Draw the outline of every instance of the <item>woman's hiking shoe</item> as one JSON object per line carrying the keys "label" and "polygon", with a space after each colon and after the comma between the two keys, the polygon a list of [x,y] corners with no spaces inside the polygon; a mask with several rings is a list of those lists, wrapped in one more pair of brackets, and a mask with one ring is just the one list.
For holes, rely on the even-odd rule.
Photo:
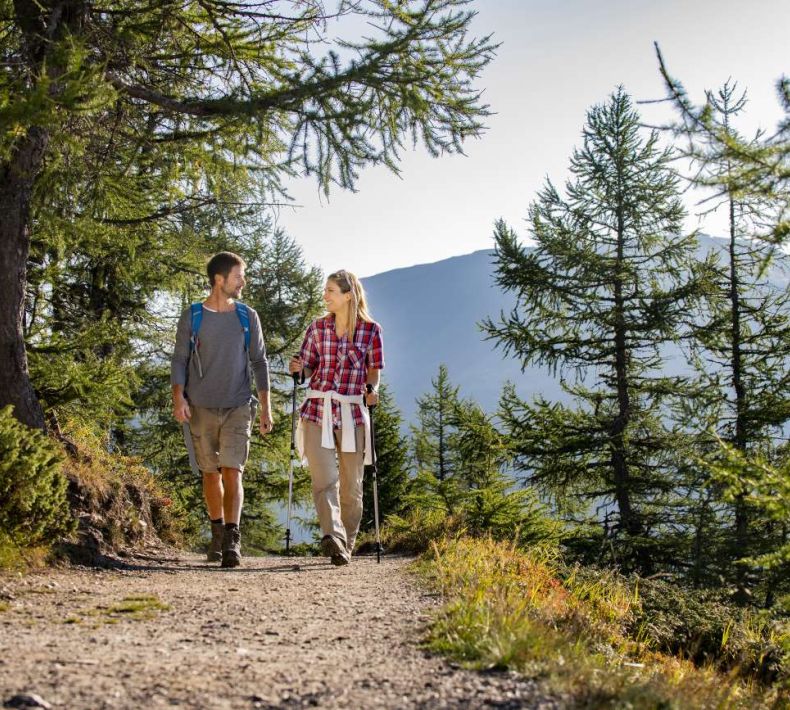
{"label": "woman's hiking shoe", "polygon": [[241,561],[240,542],[240,532],[237,526],[231,529],[225,528],[222,545],[221,563],[221,567],[226,568],[231,568],[239,566]]}
{"label": "woman's hiking shoe", "polygon": [[212,562],[216,562],[222,560],[222,547],[224,532],[224,523],[220,522],[216,523],[211,522],[211,539],[207,553],[207,561]]}
{"label": "woman's hiking shoe", "polygon": [[345,545],[340,542],[331,535],[325,535],[322,539],[320,545],[321,550],[324,555],[330,557],[331,563],[336,566],[341,566],[349,564],[349,556],[345,549]]}

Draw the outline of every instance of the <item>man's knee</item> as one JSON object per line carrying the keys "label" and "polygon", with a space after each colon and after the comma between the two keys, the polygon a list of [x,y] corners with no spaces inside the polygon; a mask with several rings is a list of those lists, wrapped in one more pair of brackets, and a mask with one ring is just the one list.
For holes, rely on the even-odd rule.
{"label": "man's knee", "polygon": [[241,484],[242,477],[242,473],[240,469],[227,467],[221,467],[221,473],[222,479],[225,484],[230,483],[236,483]]}

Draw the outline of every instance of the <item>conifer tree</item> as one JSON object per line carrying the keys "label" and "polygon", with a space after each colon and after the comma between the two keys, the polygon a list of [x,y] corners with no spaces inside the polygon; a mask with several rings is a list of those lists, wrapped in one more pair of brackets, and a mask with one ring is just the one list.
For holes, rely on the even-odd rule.
{"label": "conifer tree", "polygon": [[416,468],[416,478],[411,491],[420,498],[415,504],[425,506],[438,506],[451,514],[460,503],[460,493],[461,481],[457,479],[457,450],[455,446],[456,429],[454,420],[459,399],[459,388],[451,383],[446,365],[441,364],[436,378],[431,379],[432,390],[417,399],[417,425],[412,427],[412,438]]}
{"label": "conifer tree", "polygon": [[[373,411],[375,422],[377,465],[377,478],[380,516],[380,523],[389,515],[398,515],[402,513],[406,503],[405,496],[409,483],[409,462],[408,439],[402,434],[403,421],[401,413],[395,403],[388,386],[382,382],[379,391],[379,403]],[[372,476],[366,473],[364,481],[363,512],[362,529],[371,531],[374,529],[374,509],[372,493]]]}
{"label": "conifer tree", "polygon": [[[672,130],[683,138],[683,154],[692,164],[691,183],[706,190],[706,212],[725,209],[728,217],[727,245],[720,255],[715,288],[709,295],[702,323],[697,331],[698,367],[703,386],[695,402],[683,408],[688,415],[696,416],[701,429],[708,428],[731,448],[731,453],[703,441],[700,445],[709,464],[715,466],[717,460],[746,462],[751,456],[771,461],[783,437],[782,429],[790,416],[790,288],[768,282],[767,263],[786,269],[788,264],[784,251],[775,249],[789,196],[780,196],[765,169],[780,156],[773,138],[766,140],[761,132],[749,141],[737,132],[735,122],[746,106],[746,93],[738,93],[736,85],[728,81],[716,92],[708,91],[702,108],[693,107],[678,81],[670,83],[662,61],[662,70],[682,119]],[[731,476],[709,483],[710,490],[726,499],[730,509],[719,512],[719,522],[731,525],[732,531],[722,546],[704,545],[710,565],[736,583],[736,600],[743,604],[752,600],[752,587],[764,577],[759,569],[743,561],[768,554],[784,544],[784,534],[764,512],[752,504],[751,488],[761,483]],[[762,154],[762,171],[746,164]],[[754,465],[750,471],[769,475],[766,465]],[[777,476],[787,468],[777,467],[772,475]],[[736,468],[745,472],[749,467],[743,464]]]}
{"label": "conifer tree", "polygon": [[589,523],[595,508],[603,512],[618,564],[650,573],[659,562],[658,536],[667,527],[667,504],[674,488],[672,453],[677,440],[662,418],[668,397],[681,394],[681,378],[662,375],[662,345],[680,337],[686,315],[704,283],[693,272],[696,239],[680,236],[683,212],[670,151],[658,149],[656,132],[642,137],[639,117],[622,87],[605,103],[589,110],[581,147],[573,152],[565,197],[548,181],[529,210],[530,234],[538,245],[530,251],[502,220],[496,224],[496,270],[499,286],[516,294],[517,306],[497,323],[490,319],[483,324],[488,336],[523,363],[543,365],[561,376],[573,405],[537,399],[530,404],[519,399],[512,388],[503,395],[501,416],[514,442],[517,466],[575,520]]}

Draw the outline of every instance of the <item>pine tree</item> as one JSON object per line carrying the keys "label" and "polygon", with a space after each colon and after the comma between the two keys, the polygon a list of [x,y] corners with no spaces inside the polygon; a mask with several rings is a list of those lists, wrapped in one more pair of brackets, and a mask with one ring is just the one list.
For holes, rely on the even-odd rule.
{"label": "pine tree", "polygon": [[[403,422],[401,412],[397,407],[387,385],[382,383],[379,390],[379,403],[373,411],[375,422],[377,465],[377,477],[380,519],[381,524],[388,515],[398,515],[402,513],[406,504],[405,496],[409,483],[409,462],[408,439],[402,434]],[[374,530],[374,509],[372,493],[372,476],[366,473],[364,481],[363,514],[362,529],[370,531]]]}
{"label": "pine tree", "polygon": [[[711,428],[716,436],[700,443],[704,458],[715,467],[717,459],[732,461],[732,454],[714,444],[720,437],[742,462],[750,457],[777,458],[776,449],[784,438],[782,429],[790,416],[790,372],[790,289],[769,283],[766,266],[770,262],[786,268],[787,256],[775,248],[778,228],[787,202],[766,188],[766,177],[744,168],[744,156],[762,154],[764,159],[775,153],[775,146],[767,144],[760,133],[748,141],[737,132],[734,123],[746,106],[746,93],[739,94],[736,85],[728,81],[717,92],[707,91],[704,108],[693,107],[676,81],[671,87],[681,111],[681,122],[672,129],[686,139],[683,153],[692,166],[691,183],[709,192],[704,201],[707,213],[723,208],[728,214],[728,241],[717,269],[716,289],[709,294],[704,319],[696,333],[700,376],[703,385],[697,402],[685,412],[696,416],[702,428]],[[708,484],[719,499],[722,493],[730,505],[721,515],[731,519],[732,533],[722,546],[706,545],[709,563],[736,583],[736,600],[743,604],[752,599],[752,587],[763,575],[742,560],[768,554],[784,542],[783,533],[751,503],[750,489],[756,483],[729,477],[724,492],[720,480]],[[753,472],[767,471],[764,466],[754,465]]]}
{"label": "pine tree", "polygon": [[454,419],[459,398],[457,386],[451,384],[446,366],[441,364],[437,377],[431,380],[432,390],[417,399],[417,425],[411,427],[416,473],[410,492],[410,505],[420,508],[431,509],[451,514],[456,513],[461,503],[463,482],[456,476],[458,460],[454,439],[456,434]]}
{"label": "pine tree", "polygon": [[478,536],[490,535],[494,538],[515,541],[522,545],[558,539],[560,525],[551,520],[530,489],[518,488],[516,482],[510,475],[512,452],[508,439],[494,424],[492,416],[486,414],[476,402],[464,398],[456,404],[453,420],[456,432],[453,442],[459,463],[457,477],[463,481],[462,516],[467,533]]}
{"label": "pine tree", "polygon": [[[764,225],[761,237],[778,245],[786,244],[790,238],[790,78],[784,76],[776,82],[777,95],[785,115],[772,133],[761,132],[753,139],[745,139],[731,131],[729,125],[721,121],[721,115],[709,100],[699,108],[689,97],[682,83],[671,75],[657,44],[655,44],[660,71],[664,80],[668,96],[680,116],[680,123],[671,127],[674,132],[691,140],[690,152],[695,153],[701,142],[714,152],[726,164],[727,184],[733,193],[763,200],[772,205],[772,220]],[[708,184],[721,187],[723,183],[714,176]],[[704,176],[701,183],[707,183]]]}
{"label": "pine tree", "polygon": [[622,87],[605,103],[588,111],[583,146],[573,152],[565,199],[549,181],[529,210],[530,233],[538,245],[530,252],[501,220],[496,226],[497,280],[501,287],[517,295],[517,307],[498,324],[489,319],[483,326],[489,337],[524,364],[541,364],[562,375],[565,389],[575,406],[536,399],[532,404],[521,401],[511,388],[503,397],[501,414],[514,443],[517,465],[571,517],[589,524],[594,510],[607,511],[604,521],[619,563],[649,574],[659,561],[658,537],[667,524],[667,503],[673,489],[673,449],[677,439],[665,424],[667,398],[681,393],[681,379],[662,375],[662,345],[678,339],[693,301],[705,283],[693,273],[695,238],[680,236],[683,213],[670,151],[658,149],[656,132],[642,138],[639,117]]}

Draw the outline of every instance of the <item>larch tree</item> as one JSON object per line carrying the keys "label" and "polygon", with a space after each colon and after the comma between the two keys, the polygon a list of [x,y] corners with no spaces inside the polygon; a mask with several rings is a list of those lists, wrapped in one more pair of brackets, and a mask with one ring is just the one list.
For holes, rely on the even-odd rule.
{"label": "larch tree", "polygon": [[521,400],[510,387],[501,401],[501,416],[513,440],[516,465],[560,506],[574,504],[578,523],[601,525],[595,510],[607,511],[603,523],[618,565],[650,574],[661,563],[658,538],[665,527],[674,485],[673,453],[679,439],[666,422],[667,401],[682,393],[682,379],[662,372],[662,347],[682,336],[693,302],[706,284],[695,272],[696,237],[681,235],[683,211],[670,151],[659,148],[655,131],[644,136],[630,97],[620,87],[607,102],[588,111],[582,146],[573,152],[565,198],[549,181],[529,209],[530,234],[537,246],[528,249],[502,220],[495,225],[497,284],[516,295],[516,307],[497,322],[489,318],[482,326],[489,337],[524,364],[538,364],[560,373],[572,404],[547,401],[540,397],[531,403]]}

